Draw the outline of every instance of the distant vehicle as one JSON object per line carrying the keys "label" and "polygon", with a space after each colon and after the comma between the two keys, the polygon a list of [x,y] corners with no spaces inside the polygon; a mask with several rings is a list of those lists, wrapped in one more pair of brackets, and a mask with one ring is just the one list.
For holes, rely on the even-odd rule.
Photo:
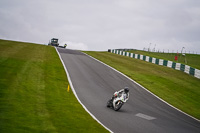
{"label": "distant vehicle", "polygon": [[58,39],[56,38],[52,38],[50,42],[47,44],[50,45],[58,47],[59,46]]}
{"label": "distant vehicle", "polygon": [[67,46],[67,44],[63,45],[65,46],[58,46],[61,48],[66,48]]}

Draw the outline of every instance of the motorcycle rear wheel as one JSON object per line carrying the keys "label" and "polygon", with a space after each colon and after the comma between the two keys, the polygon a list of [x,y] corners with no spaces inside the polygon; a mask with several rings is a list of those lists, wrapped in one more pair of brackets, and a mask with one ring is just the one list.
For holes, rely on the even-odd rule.
{"label": "motorcycle rear wheel", "polygon": [[112,107],[112,99],[110,99],[107,103],[107,107],[110,107],[108,108]]}

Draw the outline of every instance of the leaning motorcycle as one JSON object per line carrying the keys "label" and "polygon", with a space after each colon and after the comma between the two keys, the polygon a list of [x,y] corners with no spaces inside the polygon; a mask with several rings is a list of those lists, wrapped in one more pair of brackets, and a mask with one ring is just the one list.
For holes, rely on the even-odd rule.
{"label": "leaning motorcycle", "polygon": [[107,107],[112,108],[116,111],[118,111],[122,106],[125,102],[127,102],[128,99],[127,94],[123,93],[119,94],[116,98],[113,99],[112,97],[107,103]]}

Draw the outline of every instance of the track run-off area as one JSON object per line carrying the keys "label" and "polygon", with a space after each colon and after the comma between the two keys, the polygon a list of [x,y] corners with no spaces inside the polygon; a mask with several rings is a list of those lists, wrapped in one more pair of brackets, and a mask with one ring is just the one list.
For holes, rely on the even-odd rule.
{"label": "track run-off area", "polygon": [[[200,122],[181,112],[175,109],[164,102],[155,96],[150,93],[141,86],[106,65],[83,53],[79,51],[57,48],[58,53],[59,53],[64,64],[67,70],[68,76],[71,81],[71,86],[73,87],[75,95],[77,96],[79,101],[90,114],[100,123],[111,132],[119,133],[123,132],[150,133],[188,133],[200,133]],[[125,87],[129,87],[130,91],[130,97],[127,103],[125,103],[121,109],[117,112],[111,109],[106,107],[107,102],[114,92],[124,88]]]}

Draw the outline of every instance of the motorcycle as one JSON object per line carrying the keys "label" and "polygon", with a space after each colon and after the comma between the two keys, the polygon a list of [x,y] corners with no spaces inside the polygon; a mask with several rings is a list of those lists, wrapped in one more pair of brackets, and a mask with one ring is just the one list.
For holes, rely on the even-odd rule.
{"label": "motorcycle", "polygon": [[125,102],[127,102],[128,99],[127,94],[123,93],[119,93],[119,95],[113,99],[112,97],[107,103],[107,107],[112,108],[116,111],[118,111],[122,106]]}

